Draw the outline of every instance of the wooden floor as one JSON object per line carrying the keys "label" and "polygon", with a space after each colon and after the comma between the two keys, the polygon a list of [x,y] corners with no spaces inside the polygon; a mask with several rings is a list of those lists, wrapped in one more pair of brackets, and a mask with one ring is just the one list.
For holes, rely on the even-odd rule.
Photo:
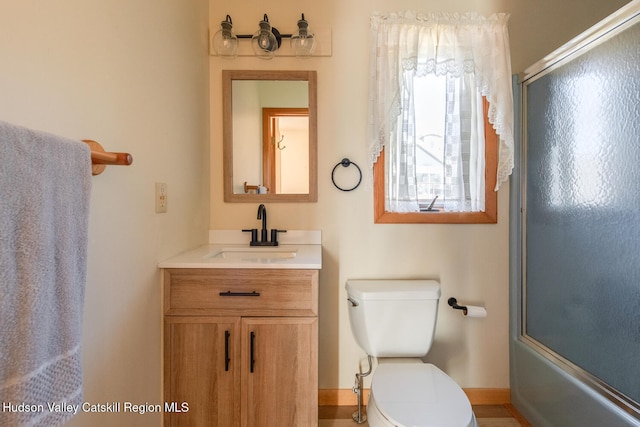
{"label": "wooden floor", "polygon": [[[531,427],[529,423],[510,405],[478,405],[472,407],[477,419],[479,427]],[[358,408],[350,406],[323,406],[319,408],[319,427],[358,427],[356,426],[368,427],[368,423],[360,424],[355,423],[352,419],[352,415]]]}

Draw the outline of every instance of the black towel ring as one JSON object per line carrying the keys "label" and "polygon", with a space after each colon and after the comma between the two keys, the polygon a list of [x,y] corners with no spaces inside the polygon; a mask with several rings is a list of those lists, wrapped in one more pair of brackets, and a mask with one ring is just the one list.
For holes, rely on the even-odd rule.
{"label": "black towel ring", "polygon": [[[360,184],[362,180],[362,172],[358,165],[347,158],[343,158],[342,161],[335,165],[332,171],[331,176],[332,182],[335,187],[342,191],[348,192],[353,190],[357,188]],[[357,169],[359,174],[359,178],[357,183],[351,188],[345,189],[336,184],[334,175],[337,167],[341,165],[345,168],[351,166],[349,165],[354,165]]]}

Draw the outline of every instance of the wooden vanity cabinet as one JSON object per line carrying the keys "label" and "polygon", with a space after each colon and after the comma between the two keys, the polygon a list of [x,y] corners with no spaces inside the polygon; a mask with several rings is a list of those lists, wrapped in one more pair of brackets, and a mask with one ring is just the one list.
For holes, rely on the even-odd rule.
{"label": "wooden vanity cabinet", "polygon": [[186,412],[164,412],[164,426],[206,426],[237,427],[286,426],[294,427],[317,426],[318,382],[317,367],[318,319],[318,270],[238,269],[165,269],[163,273],[164,289],[164,400],[179,409],[184,401],[189,405]]}

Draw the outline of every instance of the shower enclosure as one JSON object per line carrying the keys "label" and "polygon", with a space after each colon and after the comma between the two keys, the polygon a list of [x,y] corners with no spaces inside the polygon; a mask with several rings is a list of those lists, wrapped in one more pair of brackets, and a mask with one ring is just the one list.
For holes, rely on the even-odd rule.
{"label": "shower enclosure", "polygon": [[511,386],[513,403],[536,426],[640,426],[640,4],[633,2],[527,70],[515,87],[521,131],[518,157],[522,160],[511,181]]}

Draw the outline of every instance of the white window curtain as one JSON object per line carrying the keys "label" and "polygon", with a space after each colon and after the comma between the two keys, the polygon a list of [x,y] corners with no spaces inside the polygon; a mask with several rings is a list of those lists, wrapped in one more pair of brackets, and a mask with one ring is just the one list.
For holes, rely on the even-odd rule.
{"label": "white window curtain", "polygon": [[[496,191],[513,170],[513,106],[509,44],[507,26],[509,15],[495,14],[487,18],[474,14],[456,14],[438,13],[420,14],[408,11],[388,14],[373,14],[371,18],[371,41],[369,135],[370,169],[384,147],[386,155],[386,209],[397,212],[418,211],[415,171],[415,116],[413,112],[413,78],[431,73],[447,76],[447,121],[445,143],[445,209],[455,211],[484,210],[484,146],[482,96],[486,97],[490,104],[488,118],[500,139]],[[462,165],[463,161],[469,162],[466,170]]]}
{"label": "white window curtain", "polygon": [[485,155],[484,120],[482,99],[476,87],[475,75],[470,72],[459,76],[448,74],[446,80],[446,110],[445,114],[444,157],[445,171],[444,184],[444,205],[445,211],[456,212],[485,212]]}

